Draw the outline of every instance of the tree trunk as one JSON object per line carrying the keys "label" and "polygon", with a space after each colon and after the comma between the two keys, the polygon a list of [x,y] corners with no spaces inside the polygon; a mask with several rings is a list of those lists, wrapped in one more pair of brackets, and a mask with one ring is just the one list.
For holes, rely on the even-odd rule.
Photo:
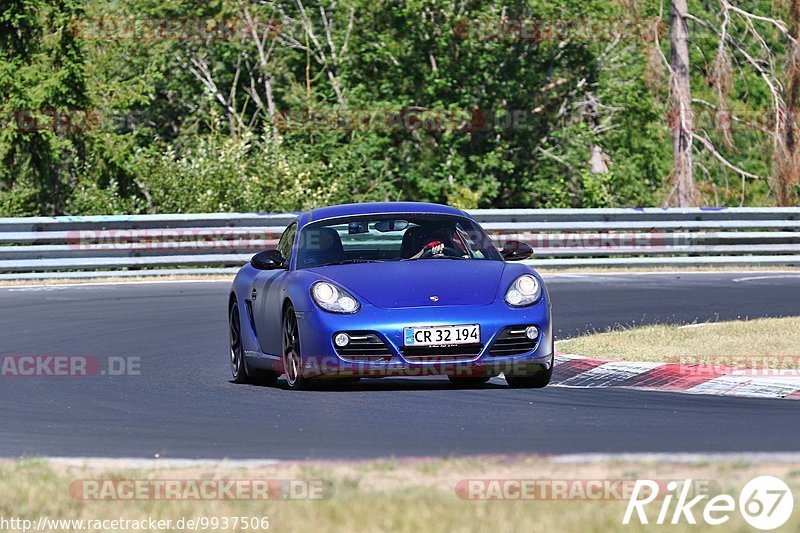
{"label": "tree trunk", "polygon": [[673,128],[674,166],[673,172],[674,186],[671,203],[679,207],[695,206],[695,184],[692,169],[692,131],[691,98],[689,75],[689,53],[688,49],[687,0],[672,0],[670,14],[671,66],[672,70],[671,89],[671,98],[672,112],[674,117]]}
{"label": "tree trunk", "polygon": [[785,87],[786,85],[785,109],[780,110],[776,118],[779,122],[779,137],[776,143],[775,155],[777,170],[776,182],[774,187],[774,191],[778,205],[783,206],[791,206],[797,202],[795,190],[796,184],[800,183],[800,146],[798,142],[798,127],[797,120],[800,107],[800,46],[796,43],[800,35],[800,0],[791,0],[789,18],[789,32],[794,41],[790,45]]}

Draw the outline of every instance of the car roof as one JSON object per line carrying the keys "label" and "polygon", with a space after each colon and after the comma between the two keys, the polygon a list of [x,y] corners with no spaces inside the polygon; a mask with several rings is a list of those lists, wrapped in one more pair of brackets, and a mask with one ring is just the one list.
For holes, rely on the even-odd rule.
{"label": "car roof", "polygon": [[438,204],[419,202],[375,202],[371,203],[343,204],[315,209],[301,215],[301,225],[320,220],[338,217],[377,214],[439,214],[463,216],[469,216],[462,211],[454,207]]}

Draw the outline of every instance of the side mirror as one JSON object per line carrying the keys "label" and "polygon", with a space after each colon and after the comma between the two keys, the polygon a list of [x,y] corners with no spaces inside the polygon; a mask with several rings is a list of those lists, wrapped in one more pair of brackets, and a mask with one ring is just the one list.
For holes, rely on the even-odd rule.
{"label": "side mirror", "polygon": [[525,243],[518,241],[508,241],[501,252],[500,252],[505,261],[516,261],[528,259],[533,255],[534,251],[532,247]]}
{"label": "side mirror", "polygon": [[275,249],[260,252],[253,256],[250,263],[253,267],[259,270],[270,270],[284,268],[285,260],[280,252]]}

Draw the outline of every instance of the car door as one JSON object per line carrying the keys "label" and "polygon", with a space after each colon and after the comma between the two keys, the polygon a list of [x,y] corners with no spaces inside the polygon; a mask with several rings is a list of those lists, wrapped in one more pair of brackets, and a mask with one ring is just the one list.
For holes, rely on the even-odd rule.
{"label": "car door", "polygon": [[250,296],[251,304],[254,314],[256,335],[263,353],[274,355],[281,355],[282,348],[281,329],[281,309],[283,298],[286,292],[286,283],[290,274],[288,268],[290,264],[297,227],[296,221],[286,229],[279,240],[277,248],[285,259],[286,268],[273,270],[261,271],[254,280]]}

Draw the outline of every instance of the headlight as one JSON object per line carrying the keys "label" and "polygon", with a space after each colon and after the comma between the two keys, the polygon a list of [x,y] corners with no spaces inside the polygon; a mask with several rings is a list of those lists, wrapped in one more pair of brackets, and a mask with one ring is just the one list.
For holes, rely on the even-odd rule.
{"label": "headlight", "polygon": [[505,301],[510,305],[516,307],[522,307],[531,305],[535,303],[541,298],[542,292],[540,283],[534,276],[527,274],[519,277],[511,284],[505,295]]}
{"label": "headlight", "polygon": [[323,309],[330,312],[339,313],[354,313],[359,310],[360,305],[355,298],[345,291],[330,283],[321,281],[313,284],[311,288],[311,295],[315,302]]}

